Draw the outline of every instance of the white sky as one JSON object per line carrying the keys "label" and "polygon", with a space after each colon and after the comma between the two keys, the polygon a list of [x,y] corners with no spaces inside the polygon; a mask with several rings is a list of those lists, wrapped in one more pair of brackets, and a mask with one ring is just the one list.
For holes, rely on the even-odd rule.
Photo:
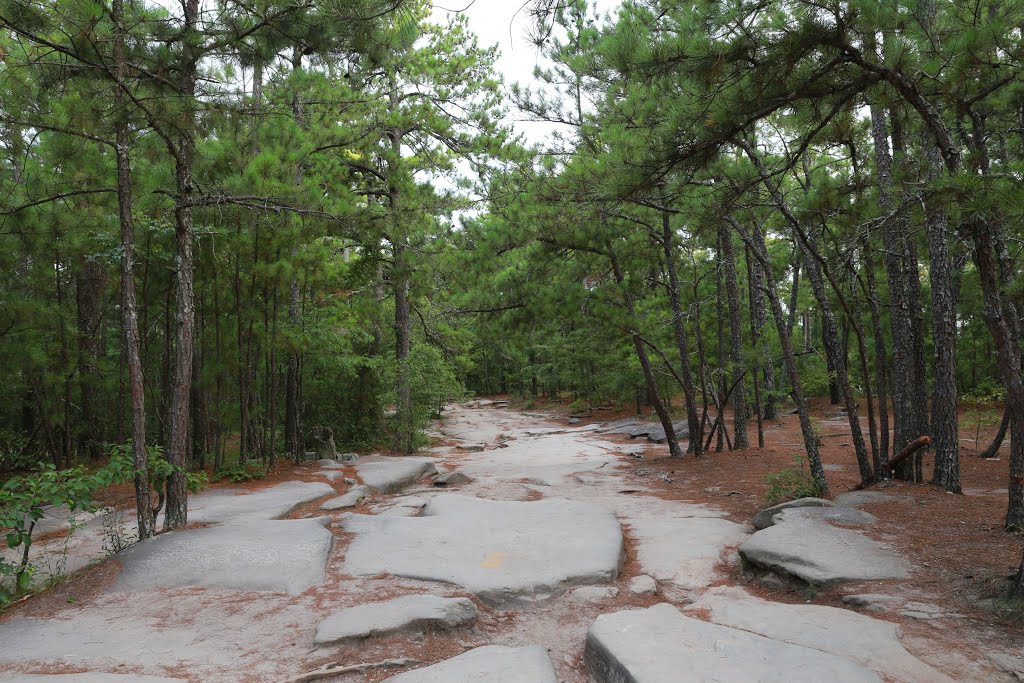
{"label": "white sky", "polygon": [[[528,38],[531,21],[528,10],[529,0],[434,0],[434,17],[439,21],[444,20],[449,11],[461,11],[468,19],[469,28],[480,38],[481,46],[498,45],[500,54],[495,67],[504,77],[506,86],[516,83],[536,87],[533,77],[534,68],[539,65],[546,66],[548,62],[543,59]],[[509,113],[514,122],[514,128],[521,133],[532,143],[541,143],[556,126],[552,124],[526,121],[524,115],[513,108]],[[618,4],[618,0],[591,0],[601,13],[606,13]]]}

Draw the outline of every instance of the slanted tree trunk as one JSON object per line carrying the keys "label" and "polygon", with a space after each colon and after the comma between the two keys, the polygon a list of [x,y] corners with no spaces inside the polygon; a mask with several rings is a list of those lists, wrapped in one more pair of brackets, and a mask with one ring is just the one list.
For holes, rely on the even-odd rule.
{"label": "slanted tree trunk", "polygon": [[730,217],[726,217],[727,222],[732,225],[757,260],[757,265],[764,275],[764,292],[769,301],[776,327],[791,388],[791,394],[796,406],[810,471],[820,496],[827,498],[830,494],[818,448],[817,438],[814,433],[806,400],[804,396],[788,329],[788,323],[779,298],[774,288],[774,278],[763,235],[756,229],[749,234],[739,223]]}
{"label": "slanted tree trunk", "polygon": [[688,452],[693,452],[696,457],[700,457],[702,453],[703,434],[701,421],[696,409],[696,393],[689,361],[688,341],[683,318],[678,277],[676,267],[676,255],[673,243],[673,233],[670,223],[668,211],[662,213],[662,244],[665,255],[666,269],[669,279],[669,294],[673,317],[674,329],[680,361],[681,374],[686,406],[686,410],[689,429],[689,443]]}
{"label": "slanted tree trunk", "polygon": [[797,218],[792,212],[778,188],[768,175],[754,149],[748,142],[740,142],[741,146],[758,171],[761,180],[772,198],[774,204],[788,222],[803,253],[803,264],[821,311],[826,353],[831,359],[835,371],[837,384],[846,408],[862,483],[873,481],[871,463],[860,426],[857,406],[848,375],[846,361],[841,352],[841,346],[837,327],[814,237],[805,231]]}
{"label": "slanted tree trunk", "polygon": [[[758,364],[769,365],[766,345],[762,347],[761,338],[761,331],[757,318],[756,310],[760,308],[763,312],[763,305],[761,292],[763,285],[759,289],[755,283],[754,269],[749,247],[745,247],[745,261],[747,266],[748,282],[748,297],[750,317],[751,345],[758,353]],[[756,366],[752,374],[754,386],[754,405],[758,437],[758,449],[764,448],[764,436],[762,398],[758,371]]]}
{"label": "slanted tree trunk", "polygon": [[671,418],[660,397],[655,376],[642,338],[639,332],[635,327],[636,317],[633,299],[626,285],[624,275],[619,265],[618,260],[613,250],[609,246],[607,254],[612,266],[614,278],[621,291],[625,307],[631,326],[629,333],[640,363],[651,400],[664,430],[671,457],[676,458],[683,458],[683,453],[678,444]]}

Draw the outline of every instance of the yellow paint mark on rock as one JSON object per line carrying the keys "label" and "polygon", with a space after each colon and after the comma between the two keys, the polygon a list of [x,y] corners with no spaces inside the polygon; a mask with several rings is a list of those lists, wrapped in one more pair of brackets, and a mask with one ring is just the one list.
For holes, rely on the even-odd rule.
{"label": "yellow paint mark on rock", "polygon": [[491,552],[486,554],[484,561],[479,565],[483,568],[494,569],[501,568],[506,558],[509,557],[509,553],[499,552]]}

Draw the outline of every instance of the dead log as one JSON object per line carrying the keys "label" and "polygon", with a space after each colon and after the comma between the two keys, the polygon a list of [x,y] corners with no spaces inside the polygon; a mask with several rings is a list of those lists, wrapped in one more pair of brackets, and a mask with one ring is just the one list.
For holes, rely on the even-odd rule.
{"label": "dead log", "polygon": [[893,468],[922,448],[930,444],[931,440],[930,436],[921,436],[910,443],[888,462],[885,467],[887,476],[891,476]]}

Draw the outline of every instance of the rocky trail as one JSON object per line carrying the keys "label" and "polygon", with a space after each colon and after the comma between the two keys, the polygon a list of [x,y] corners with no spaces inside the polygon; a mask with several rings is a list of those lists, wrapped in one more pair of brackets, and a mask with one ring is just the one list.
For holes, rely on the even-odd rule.
{"label": "rocky trail", "polygon": [[[664,449],[629,437],[648,434],[633,421],[564,424],[547,415],[512,411],[503,402],[479,401],[450,409],[433,446],[420,457],[369,456],[337,463],[321,461],[293,471],[295,479],[258,488],[214,489],[190,500],[190,528],[133,546],[102,562],[104,531],[96,517],[70,538],[41,544],[42,557],[54,560],[70,546],[71,568],[87,567],[65,583],[11,610],[0,621],[0,681],[367,681],[470,683],[672,683],[688,681],[889,681],[916,682],[1014,680],[1015,653],[991,653],[956,635],[957,615],[925,600],[909,600],[889,588],[917,570],[889,544],[861,532],[875,519],[861,508],[873,498],[862,492],[831,501],[805,500],[743,521],[709,505],[662,496],[642,461],[661,457]],[[818,604],[773,602],[738,577],[762,574],[777,581],[848,587],[842,608]],[[904,634],[902,617],[929,624]]]}

